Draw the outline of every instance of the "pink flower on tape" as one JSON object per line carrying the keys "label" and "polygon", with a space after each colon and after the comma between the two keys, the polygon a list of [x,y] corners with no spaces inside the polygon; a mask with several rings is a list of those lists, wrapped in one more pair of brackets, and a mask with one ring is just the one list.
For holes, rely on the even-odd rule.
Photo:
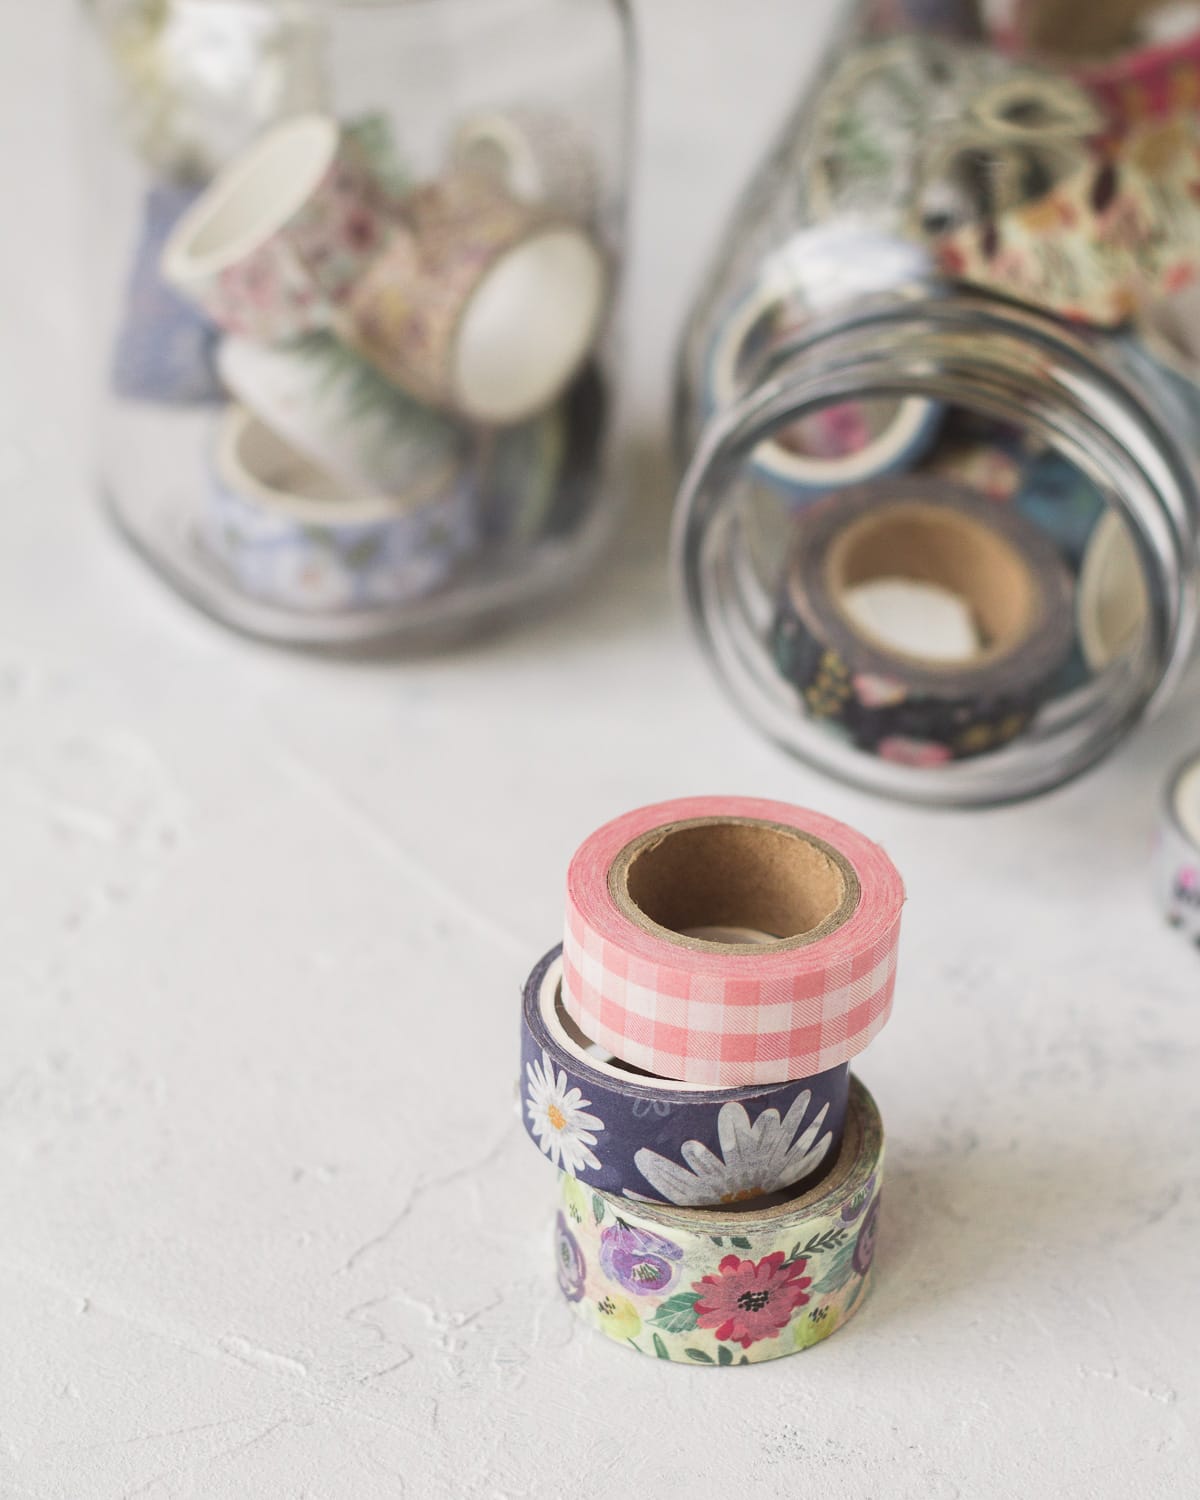
{"label": "pink flower on tape", "polygon": [[903,682],[885,675],[869,673],[858,673],[852,679],[856,696],[863,707],[872,708],[890,706],[903,702],[907,695],[907,689]]}
{"label": "pink flower on tape", "polygon": [[808,1303],[812,1278],[804,1274],[808,1262],[803,1258],[786,1263],[783,1252],[774,1252],[756,1263],[731,1254],[721,1260],[717,1274],[704,1277],[692,1287],[699,1295],[695,1304],[698,1326],[713,1330],[716,1339],[738,1343],[745,1349],[753,1343],[776,1336],[788,1324],[795,1309]]}
{"label": "pink flower on tape", "polygon": [[951,749],[944,744],[901,736],[890,736],[879,741],[877,751],[882,758],[898,763],[916,767],[927,768],[941,765],[951,759]]}

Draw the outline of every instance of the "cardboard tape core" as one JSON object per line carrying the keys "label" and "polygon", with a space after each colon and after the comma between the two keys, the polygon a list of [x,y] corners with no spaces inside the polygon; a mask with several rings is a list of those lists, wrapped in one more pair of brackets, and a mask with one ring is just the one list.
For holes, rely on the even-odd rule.
{"label": "cardboard tape core", "polygon": [[851,588],[884,578],[899,578],[936,585],[967,602],[982,639],[982,655],[1006,652],[1030,634],[1038,601],[1030,569],[1015,547],[1003,537],[968,516],[947,509],[915,502],[859,517],[832,539],[827,558],[827,587],[836,601]]}
{"label": "cardboard tape core", "polygon": [[[622,913],[639,926],[655,928],[682,946],[761,952],[763,947],[810,942],[841,927],[857,906],[860,892],[857,876],[844,856],[820,839],[770,822],[729,818],[692,821],[648,832],[625,847],[612,866],[609,890]],[[691,936],[696,929],[739,929],[777,935],[777,942],[765,944],[761,936],[742,943]]]}

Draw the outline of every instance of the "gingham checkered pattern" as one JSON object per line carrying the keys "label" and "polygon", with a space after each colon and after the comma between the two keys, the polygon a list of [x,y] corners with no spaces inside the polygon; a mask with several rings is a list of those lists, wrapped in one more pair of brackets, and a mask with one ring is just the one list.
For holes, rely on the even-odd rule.
{"label": "gingham checkered pattern", "polygon": [[865,1047],[885,1023],[890,1012],[896,973],[899,919],[854,954],[825,965],[809,964],[793,975],[766,980],[754,976],[755,961],[749,959],[747,979],[732,979],[660,965],[629,953],[589,928],[576,910],[569,910],[564,944],[563,999],[566,1010],[587,1036],[627,1063],[661,1075],[704,1085],[729,1086],[777,1082],[811,1076],[847,1061]]}

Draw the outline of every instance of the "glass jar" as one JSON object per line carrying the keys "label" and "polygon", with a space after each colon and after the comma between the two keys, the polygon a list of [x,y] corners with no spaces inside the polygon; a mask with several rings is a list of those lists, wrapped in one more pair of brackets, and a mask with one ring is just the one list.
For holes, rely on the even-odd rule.
{"label": "glass jar", "polygon": [[[1095,762],[1175,688],[1197,626],[1200,422],[1199,88],[1158,89],[1136,119],[1111,107],[1120,59],[1107,58],[1099,89],[1092,60],[1050,62],[987,38],[977,9],[955,0],[876,0],[851,13],[818,77],[743,197],[681,344],[676,433],[686,470],[676,508],[673,561],[701,642],[735,701],[783,748],[852,783],[920,803],[984,805],[1054,787]],[[1179,54],[1200,56],[1195,36]]]}
{"label": "glass jar", "polygon": [[87,0],[87,73],[94,120],[87,139],[89,301],[97,316],[99,481],[119,530],[178,592],[224,623],[280,643],[338,646],[450,636],[572,586],[604,547],[619,507],[599,481],[612,394],[613,314],[623,241],[632,78],[630,22],[624,0]]}

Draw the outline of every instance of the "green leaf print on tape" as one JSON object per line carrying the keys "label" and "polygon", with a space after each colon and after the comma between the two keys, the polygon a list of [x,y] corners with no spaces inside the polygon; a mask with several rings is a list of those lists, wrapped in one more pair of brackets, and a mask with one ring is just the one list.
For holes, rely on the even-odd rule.
{"label": "green leaf print on tape", "polygon": [[592,1199],[592,1206],[595,1223],[600,1224],[604,1218],[605,1210],[604,1204],[597,1194],[593,1194]]}
{"label": "green leaf print on tape", "polygon": [[718,1347],[718,1363],[722,1366],[728,1366],[733,1364],[733,1355],[731,1350],[725,1344]]}
{"label": "green leaf print on tape", "polygon": [[741,1249],[748,1250],[752,1248],[751,1241],[749,1238],[741,1236],[733,1236],[730,1240],[731,1245]]}
{"label": "green leaf print on tape", "polygon": [[697,1362],[708,1364],[713,1364],[714,1362],[711,1356],[704,1351],[690,1347],[685,1349],[685,1355],[689,1358]]}
{"label": "green leaf print on tape", "polygon": [[656,1354],[659,1359],[669,1359],[669,1355],[666,1347],[662,1339],[658,1333],[653,1333],[653,1342]]}
{"label": "green leaf print on tape", "polygon": [[668,1298],[657,1307],[650,1321],[670,1333],[683,1333],[695,1329],[698,1321],[695,1309],[698,1293],[691,1291],[677,1293]]}

